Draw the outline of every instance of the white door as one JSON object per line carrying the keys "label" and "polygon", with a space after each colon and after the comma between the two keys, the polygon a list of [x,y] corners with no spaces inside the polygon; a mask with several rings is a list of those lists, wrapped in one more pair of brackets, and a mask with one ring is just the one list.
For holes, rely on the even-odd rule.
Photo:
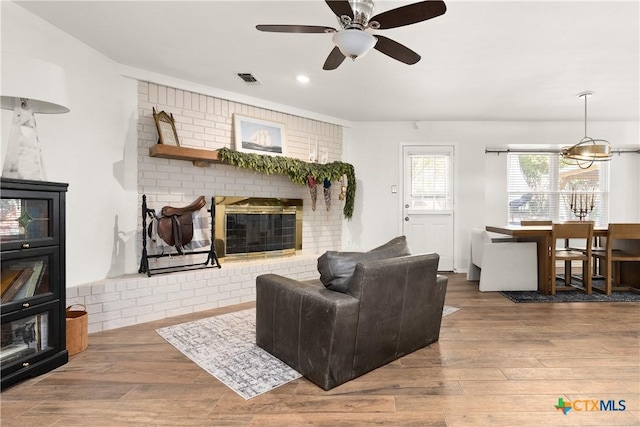
{"label": "white door", "polygon": [[413,254],[436,252],[440,257],[438,271],[453,271],[454,264],[453,229],[453,174],[454,146],[403,145],[403,197],[402,214],[403,234],[407,236],[409,246]]}

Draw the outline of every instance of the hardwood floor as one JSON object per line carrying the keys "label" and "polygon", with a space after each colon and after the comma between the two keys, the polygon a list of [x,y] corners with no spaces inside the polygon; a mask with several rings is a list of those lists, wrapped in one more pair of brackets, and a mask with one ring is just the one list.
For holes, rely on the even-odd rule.
{"label": "hardwood floor", "polygon": [[[439,426],[640,426],[640,303],[564,303],[516,304],[496,293],[478,293],[476,283],[467,282],[461,274],[451,274],[445,303],[462,309],[444,318],[439,342],[327,392],[304,379],[299,379],[268,393],[246,401],[190,361],[155,333],[156,328],[251,307],[253,302],[89,335],[89,349],[72,357],[68,364],[50,373],[25,381],[1,392],[1,426],[290,426],[307,425],[330,426],[386,425]],[[616,409],[621,409],[619,401],[624,400],[625,411],[579,411],[573,408],[566,416],[554,408],[560,398],[575,403],[579,400],[614,400]],[[592,404],[580,403],[578,407],[590,408]]]}

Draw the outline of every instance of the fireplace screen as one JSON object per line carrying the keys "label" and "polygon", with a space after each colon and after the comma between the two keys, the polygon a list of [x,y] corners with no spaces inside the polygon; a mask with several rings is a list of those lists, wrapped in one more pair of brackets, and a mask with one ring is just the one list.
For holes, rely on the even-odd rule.
{"label": "fireplace screen", "polygon": [[231,259],[235,258],[277,256],[294,254],[296,250],[301,249],[302,211],[302,200],[294,199],[231,197],[215,197],[215,216],[216,252],[220,258]]}

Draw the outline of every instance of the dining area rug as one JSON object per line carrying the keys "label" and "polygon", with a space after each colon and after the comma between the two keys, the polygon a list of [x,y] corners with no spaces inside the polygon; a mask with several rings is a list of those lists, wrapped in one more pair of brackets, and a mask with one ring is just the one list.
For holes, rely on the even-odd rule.
{"label": "dining area rug", "polygon": [[[537,291],[500,291],[501,294],[514,302],[636,302],[640,301],[640,293],[629,291],[614,291],[608,296],[593,289],[590,295],[586,295],[579,275],[572,278],[571,283],[575,290],[565,290],[557,291],[555,295],[550,295],[542,294]],[[604,279],[593,279],[593,284],[598,286],[604,288]],[[564,286],[564,280],[560,278],[556,278],[556,286]]]}
{"label": "dining area rug", "polygon": [[[626,291],[613,291],[612,295],[608,296],[594,289],[591,295],[587,295],[582,286],[581,275],[574,275],[572,278],[572,285],[576,290],[565,290],[557,291],[555,295],[542,294],[537,291],[500,291],[501,294],[512,301],[517,303],[574,302],[640,302],[640,292]],[[604,289],[604,279],[600,277],[593,279],[592,284]],[[564,280],[557,277],[556,286],[564,286]]]}
{"label": "dining area rug", "polygon": [[501,294],[515,303],[552,303],[585,302],[640,302],[640,293],[625,291],[613,292],[611,297],[593,290],[592,295],[588,295],[582,291],[577,290],[575,291],[559,291],[554,295],[541,294],[536,291],[500,291]]}

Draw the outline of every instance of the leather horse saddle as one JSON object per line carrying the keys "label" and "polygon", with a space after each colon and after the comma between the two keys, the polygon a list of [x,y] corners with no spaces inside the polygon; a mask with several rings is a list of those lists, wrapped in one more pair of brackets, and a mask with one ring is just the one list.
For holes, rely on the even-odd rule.
{"label": "leather horse saddle", "polygon": [[[178,208],[170,206],[164,206],[161,210],[161,215],[157,218],[157,231],[160,238],[170,246],[174,246],[180,255],[184,254],[183,246],[191,242],[193,235],[193,218],[192,213],[199,210],[206,205],[206,200],[204,196],[200,196],[193,202],[187,206]],[[151,227],[148,232],[151,236]]]}

